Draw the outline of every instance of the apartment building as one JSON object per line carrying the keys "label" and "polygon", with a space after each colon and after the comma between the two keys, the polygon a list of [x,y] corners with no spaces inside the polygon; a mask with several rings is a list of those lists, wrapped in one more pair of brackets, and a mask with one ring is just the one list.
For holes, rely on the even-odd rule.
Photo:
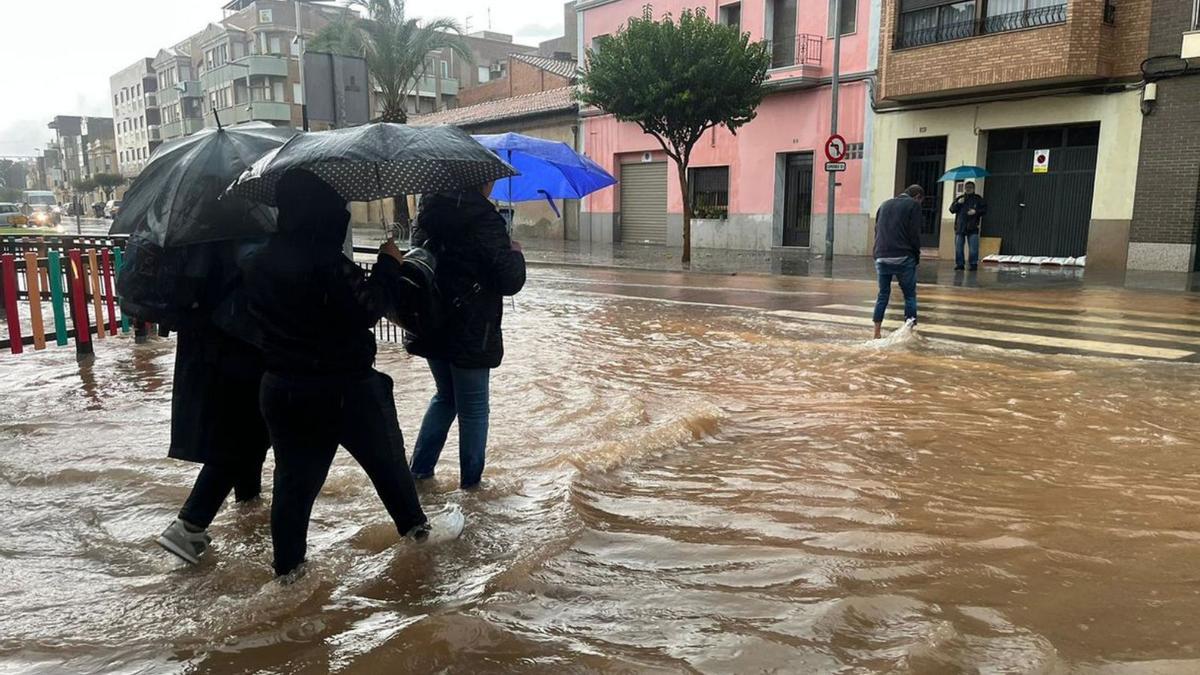
{"label": "apartment building", "polygon": [[120,172],[128,178],[138,175],[162,140],[160,129],[161,120],[157,100],[158,85],[152,58],[139,59],[110,78],[110,89],[113,99],[113,121]]}
{"label": "apartment building", "polygon": [[55,145],[61,153],[64,185],[69,186],[75,182],[98,173],[106,172],[102,165],[98,167],[93,160],[93,155],[90,151],[92,144],[105,142],[110,145],[114,142],[114,123],[112,118],[58,115],[48,124],[48,128],[55,131]]}
{"label": "apartment building", "polygon": [[1200,257],[1196,254],[1200,239],[1200,0],[1152,0],[1148,61],[1142,66],[1147,85],[1142,98],[1142,135],[1136,196],[1130,233],[1128,268],[1170,271],[1200,271]]}
{"label": "apartment building", "polygon": [[[842,35],[839,129],[850,145],[846,172],[839,174],[835,205],[836,253],[861,255],[868,251],[868,207],[862,188],[869,175],[862,157],[871,153],[869,80],[874,76],[878,35],[877,4],[868,0],[744,0],[740,2],[687,2],[677,0],[653,3],[655,16],[704,7],[713,18],[749,32],[752,39],[768,41],[773,55],[766,95],[756,119],[733,135],[721,127],[709,132],[694,153],[691,165],[691,195],[682,195],[672,165],[655,141],[634,125],[621,123],[595,110],[582,110],[582,146],[585,152],[622,181],[616,189],[603,191],[584,199],[578,236],[587,241],[682,245],[683,199],[704,207],[693,225],[693,246],[745,250],[824,247],[826,220],[812,215],[827,211],[826,175],[822,170],[824,143],[830,131],[833,37],[838,30]],[[577,3],[579,52],[602,46],[604,37],[617,31],[629,18],[642,16],[643,0],[582,0]],[[833,26],[834,2],[841,2],[842,25]]]}
{"label": "apartment building", "polygon": [[1001,253],[1034,257],[1085,258],[1088,269],[1123,270],[1128,266],[1142,130],[1141,62],[1146,58],[1152,0],[899,0],[884,4],[879,49],[881,55],[874,127],[876,149],[869,189],[872,203],[879,203],[913,182],[926,187],[924,244],[946,258],[953,255],[953,220],[947,209],[958,186],[936,181],[947,168],[963,164],[985,166],[991,175],[977,184],[989,203],[983,236],[1000,238]]}

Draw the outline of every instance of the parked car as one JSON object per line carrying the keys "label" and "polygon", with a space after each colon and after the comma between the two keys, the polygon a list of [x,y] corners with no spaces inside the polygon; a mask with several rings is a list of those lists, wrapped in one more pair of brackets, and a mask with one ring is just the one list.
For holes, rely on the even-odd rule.
{"label": "parked car", "polygon": [[121,200],[109,200],[106,205],[104,211],[105,218],[115,219],[120,209],[121,204]]}
{"label": "parked car", "polygon": [[12,203],[0,203],[0,227],[24,227],[28,225],[28,218],[22,213],[19,205]]}

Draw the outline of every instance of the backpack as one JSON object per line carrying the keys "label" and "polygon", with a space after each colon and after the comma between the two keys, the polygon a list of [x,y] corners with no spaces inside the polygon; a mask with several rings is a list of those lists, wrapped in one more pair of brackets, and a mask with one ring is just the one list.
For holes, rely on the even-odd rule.
{"label": "backpack", "polygon": [[142,234],[134,234],[128,239],[117,280],[117,291],[122,312],[141,321],[155,323],[168,327],[174,327],[185,321],[189,313],[200,307],[203,290],[206,284],[211,260],[211,248],[205,245],[164,248]]}
{"label": "backpack", "polygon": [[477,282],[466,294],[454,298],[448,306],[436,280],[437,256],[429,247],[413,247],[406,254],[401,264],[401,288],[396,289],[387,318],[404,329],[406,341],[415,338],[428,340],[436,338],[441,334],[450,313],[456,311],[482,290]]}

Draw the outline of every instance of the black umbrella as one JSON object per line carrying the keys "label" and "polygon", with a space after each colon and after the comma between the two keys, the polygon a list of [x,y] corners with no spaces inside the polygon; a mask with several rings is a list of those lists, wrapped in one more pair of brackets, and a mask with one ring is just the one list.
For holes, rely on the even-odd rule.
{"label": "black umbrella", "polygon": [[275,215],[270,208],[240,200],[220,199],[228,185],[264,154],[283,145],[297,131],[258,123],[235,127],[204,130],[160,147],[127,192],[109,234],[142,234],[158,245],[167,247],[263,235],[275,231]]}
{"label": "black umbrella", "polygon": [[370,201],[396,196],[470,188],[515,175],[517,171],[460,129],[450,126],[420,128],[391,123],[377,123],[356,127],[298,135],[278,150],[258,161],[230,187],[229,194],[274,206],[277,181],[289,170],[302,169],[312,172],[334,188],[346,201]]}

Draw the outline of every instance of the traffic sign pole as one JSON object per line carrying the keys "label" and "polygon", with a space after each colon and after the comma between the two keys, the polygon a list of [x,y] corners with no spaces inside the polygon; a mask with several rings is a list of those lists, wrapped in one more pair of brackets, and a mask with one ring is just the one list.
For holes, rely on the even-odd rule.
{"label": "traffic sign pole", "polygon": [[[832,108],[831,113],[831,137],[838,135],[839,100],[842,3],[841,0],[835,0],[831,3],[834,7],[834,43],[833,66],[831,85]],[[825,253],[827,261],[832,261],[834,250],[835,208],[837,171],[827,171],[828,179],[828,192],[826,242]]]}

